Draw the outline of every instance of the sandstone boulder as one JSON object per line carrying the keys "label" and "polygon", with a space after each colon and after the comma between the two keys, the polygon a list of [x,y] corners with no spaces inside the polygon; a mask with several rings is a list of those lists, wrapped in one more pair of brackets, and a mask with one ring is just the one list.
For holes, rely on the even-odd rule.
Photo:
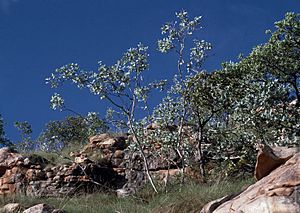
{"label": "sandstone boulder", "polygon": [[222,203],[218,200],[207,205],[201,210],[201,213],[226,213],[224,212],[238,213],[300,213],[300,153],[297,153],[286,162],[273,171],[268,175],[264,177],[230,200],[225,199]]}
{"label": "sandstone boulder", "polygon": [[90,159],[83,155],[81,155],[76,157],[75,156],[74,162],[77,164],[85,164],[92,163],[92,161]]}
{"label": "sandstone boulder", "polygon": [[89,142],[90,144],[94,144],[105,141],[106,140],[111,138],[111,136],[109,134],[105,133],[104,134],[96,135],[89,138]]}
{"label": "sandstone boulder", "polygon": [[258,148],[259,152],[258,152],[256,164],[255,169],[255,176],[256,180],[259,180],[264,177],[268,175],[268,174],[279,166],[283,164],[289,159],[296,153],[298,152],[298,148],[276,147],[271,147],[267,145],[259,145]]}
{"label": "sandstone boulder", "polygon": [[80,152],[81,154],[90,152],[97,149],[109,149],[114,151],[117,150],[124,150],[127,146],[126,142],[128,138],[128,136],[129,135],[125,134],[118,136],[111,136],[110,134],[104,133],[106,134],[102,134],[90,137],[88,145],[84,147],[84,149]]}

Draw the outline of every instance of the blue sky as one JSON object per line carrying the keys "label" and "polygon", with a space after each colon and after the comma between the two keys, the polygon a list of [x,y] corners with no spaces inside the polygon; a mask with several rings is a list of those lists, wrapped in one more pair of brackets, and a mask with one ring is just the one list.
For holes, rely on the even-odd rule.
{"label": "blue sky", "polygon": [[[148,46],[150,50],[150,69],[148,73],[148,78],[156,79],[169,78],[174,74],[176,60],[172,55],[163,55],[156,51],[156,42],[160,36],[160,26],[167,21],[174,20],[174,13],[185,8],[191,16],[201,15],[203,29],[197,33],[197,37],[212,42],[213,50],[206,62],[205,67],[209,71],[220,68],[221,62],[232,60],[236,60],[239,53],[248,54],[254,46],[265,42],[269,36],[264,33],[266,29],[273,29],[273,23],[283,18],[287,11],[299,12],[300,6],[299,0],[205,0],[105,0],[0,0],[0,111],[6,123],[6,135],[13,140],[17,140],[17,133],[13,125],[14,121],[27,121],[31,123],[36,136],[42,129],[47,121],[64,118],[67,114],[49,110],[49,98],[54,91],[46,85],[44,80],[54,69],[71,62],[76,62],[89,71],[97,69],[97,62],[101,60],[105,63],[112,64],[120,57],[125,50],[141,42]],[[90,111],[97,111],[103,114],[106,105],[86,91],[80,91],[67,85],[62,93],[66,100],[68,106],[84,114]],[[157,96],[153,95],[153,100]]]}

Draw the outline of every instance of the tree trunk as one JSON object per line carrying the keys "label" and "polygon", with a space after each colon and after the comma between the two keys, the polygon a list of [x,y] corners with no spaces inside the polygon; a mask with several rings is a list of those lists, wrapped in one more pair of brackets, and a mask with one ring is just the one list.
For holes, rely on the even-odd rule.
{"label": "tree trunk", "polygon": [[200,173],[200,175],[203,179],[205,182],[205,175],[206,177],[205,171],[204,158],[202,148],[201,146],[203,142],[204,137],[203,136],[203,128],[200,126],[199,125],[198,132],[198,140],[197,138],[198,142],[197,145],[198,157]]}
{"label": "tree trunk", "polygon": [[183,128],[183,117],[181,120],[178,135],[179,133],[177,145],[181,148],[176,150],[178,150],[178,155],[179,153],[182,162],[181,175],[181,184],[182,186],[185,180],[185,166],[184,151],[182,147],[184,146],[182,145],[183,141],[182,132]]}
{"label": "tree trunk", "polygon": [[137,136],[137,134],[134,129],[131,119],[129,119],[130,127],[131,130],[133,134],[142,156],[144,163],[145,171],[147,175],[149,181],[153,189],[156,193],[158,193],[157,189],[155,185],[152,177],[149,170],[148,161],[145,155],[144,151],[140,142]]}

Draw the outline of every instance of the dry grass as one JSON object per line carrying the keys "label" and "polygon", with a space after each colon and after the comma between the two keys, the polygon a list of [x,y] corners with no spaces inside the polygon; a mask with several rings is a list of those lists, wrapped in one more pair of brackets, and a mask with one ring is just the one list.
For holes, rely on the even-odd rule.
{"label": "dry grass", "polygon": [[243,180],[225,181],[217,183],[203,184],[199,184],[191,182],[182,186],[176,185],[170,186],[167,193],[163,192],[163,188],[158,194],[154,194],[148,186],[145,187],[138,192],[136,196],[125,198],[117,198],[116,195],[99,193],[76,197],[56,198],[35,198],[23,196],[3,198],[0,201],[1,206],[11,202],[20,202],[25,208],[39,203],[46,203],[58,208],[63,209],[70,213],[120,213],[150,212],[157,213],[186,213],[197,212],[208,202],[226,195],[239,192],[244,186],[253,182],[252,178]]}

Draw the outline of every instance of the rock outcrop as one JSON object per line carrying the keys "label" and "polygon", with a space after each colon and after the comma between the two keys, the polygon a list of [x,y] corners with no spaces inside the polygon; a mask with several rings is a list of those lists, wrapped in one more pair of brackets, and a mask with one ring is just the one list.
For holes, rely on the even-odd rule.
{"label": "rock outcrop", "polygon": [[96,190],[111,190],[116,189],[124,185],[124,176],[120,176],[118,173],[108,166],[104,166],[89,160],[77,161],[71,162],[67,164],[51,167],[47,166],[47,160],[38,156],[25,157],[11,149],[7,148],[2,148],[0,151],[0,166],[1,170],[0,181],[0,195],[5,195],[19,193],[25,194],[31,196],[63,196],[82,191],[86,193]]}
{"label": "rock outcrop", "polygon": [[264,177],[268,175],[268,174],[279,166],[283,164],[288,160],[295,154],[298,152],[298,148],[294,147],[293,148],[279,147],[271,147],[267,145],[259,145],[258,148],[258,152],[254,175],[257,181]]}
{"label": "rock outcrop", "polygon": [[[132,192],[134,188],[144,183],[146,179],[143,158],[139,152],[132,153],[127,150],[128,144],[134,141],[133,137],[127,134],[113,136],[109,134],[102,134],[91,137],[88,144],[81,150],[70,153],[70,162],[61,165],[51,166],[46,158],[35,155],[31,155],[26,157],[9,148],[4,148],[0,149],[0,195],[5,195],[18,193],[22,193],[29,196],[63,196],[81,192],[86,193],[97,191],[115,191],[117,189],[121,189]],[[162,157],[154,156],[148,149],[143,150],[148,160],[149,169],[152,175],[159,180],[166,181],[171,177],[175,177],[180,175],[180,161],[178,161],[176,153],[170,153],[170,158],[173,163],[168,162]],[[188,168],[186,168],[186,174],[195,174]]]}
{"label": "rock outcrop", "polygon": [[[227,212],[246,213],[300,213],[300,153],[288,154],[294,152],[290,149],[279,148],[271,150],[269,148],[261,151],[258,155],[258,160],[266,159],[261,156],[267,156],[268,162],[270,162],[268,157],[271,156],[271,158],[276,160],[281,159],[282,165],[269,163],[273,170],[270,168],[264,168],[266,172],[260,172],[260,180],[255,183],[239,194],[225,197],[209,203],[201,210],[201,213],[223,213]],[[257,165],[259,165],[263,162],[258,162]],[[258,171],[264,171],[263,169]]]}
{"label": "rock outcrop", "polygon": [[[128,134],[119,135],[114,137],[108,134],[102,134],[91,137],[89,143],[84,147],[82,151],[73,154],[79,161],[90,160],[102,164],[107,165],[120,175],[125,177],[127,184],[137,186],[143,183],[146,178],[143,158],[139,152],[131,153],[126,149],[129,143],[134,143],[134,140],[132,136]],[[144,151],[148,161],[148,166],[151,174],[160,181],[165,181],[166,178],[180,175],[180,169],[181,163],[178,159],[177,153],[170,151],[169,157],[169,161],[168,161],[162,157],[153,156],[152,151],[145,149]],[[152,124],[151,127],[147,127],[145,131],[151,131],[158,127]],[[153,148],[157,150],[161,148],[155,140]],[[189,167],[187,170],[187,174],[195,175]]]}

